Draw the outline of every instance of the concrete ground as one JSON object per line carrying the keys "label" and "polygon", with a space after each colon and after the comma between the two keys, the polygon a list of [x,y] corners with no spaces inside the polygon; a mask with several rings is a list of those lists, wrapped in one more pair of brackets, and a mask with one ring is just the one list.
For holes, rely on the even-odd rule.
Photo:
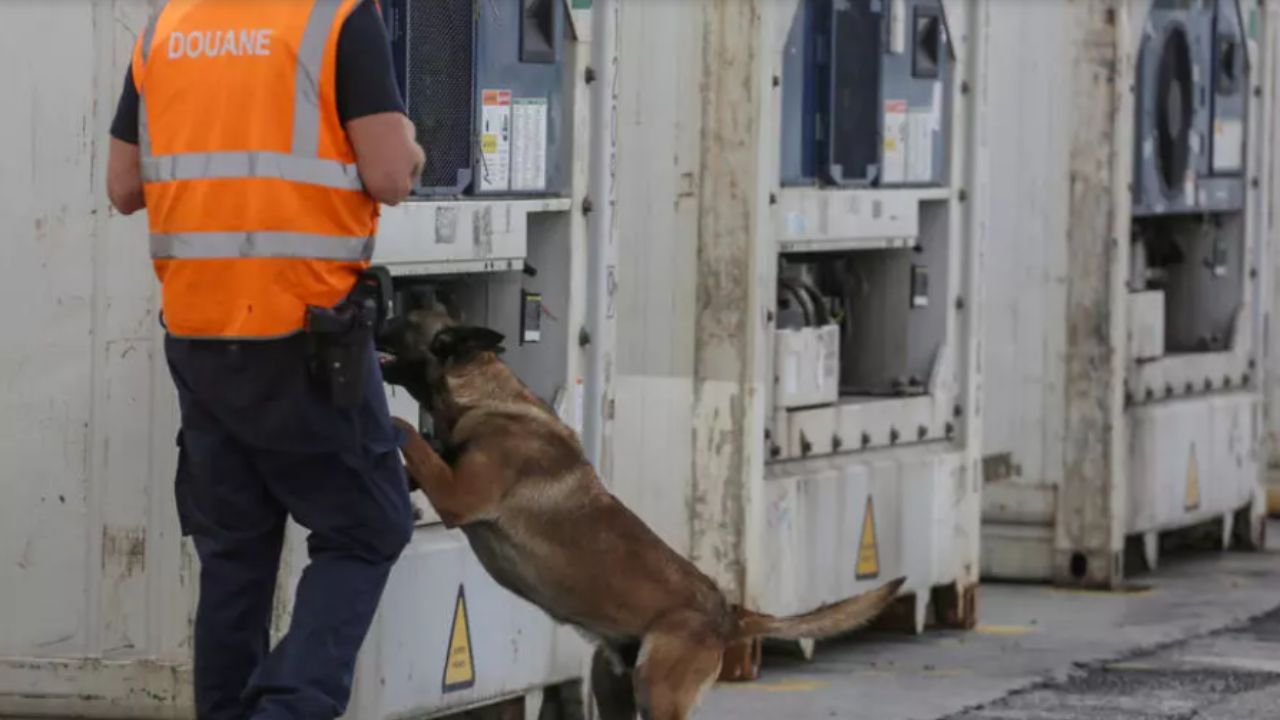
{"label": "concrete ground", "polygon": [[1035,585],[985,585],[981,592],[979,627],[971,632],[931,632],[917,638],[866,635],[850,641],[821,645],[813,662],[769,656],[758,683],[718,686],[708,697],[697,717],[706,720],[839,718],[865,720],[1081,720],[1124,717],[1139,720],[1280,718],[1280,611],[1280,536],[1280,523],[1268,531],[1272,547],[1265,553],[1201,553],[1183,558],[1163,559],[1159,572],[1137,578],[1135,591],[1118,593],[1061,590]]}

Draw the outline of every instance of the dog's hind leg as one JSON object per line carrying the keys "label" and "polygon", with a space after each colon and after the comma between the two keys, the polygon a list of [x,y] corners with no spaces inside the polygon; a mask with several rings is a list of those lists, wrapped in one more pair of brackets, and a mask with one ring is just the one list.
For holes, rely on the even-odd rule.
{"label": "dog's hind leg", "polygon": [[603,647],[597,647],[593,658],[591,676],[591,687],[599,714],[600,720],[635,720],[637,711],[631,672],[631,668],[621,666],[615,656]]}
{"label": "dog's hind leg", "polygon": [[690,717],[702,694],[713,684],[720,673],[724,641],[711,621],[702,614],[689,611],[679,611],[659,619],[645,636],[635,674],[636,689],[642,717],[646,720],[685,720]]}

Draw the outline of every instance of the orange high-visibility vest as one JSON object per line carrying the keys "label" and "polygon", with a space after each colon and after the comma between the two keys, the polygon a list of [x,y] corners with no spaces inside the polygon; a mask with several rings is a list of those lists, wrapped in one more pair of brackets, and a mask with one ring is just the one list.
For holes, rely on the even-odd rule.
{"label": "orange high-visibility vest", "polygon": [[151,22],[134,51],[133,75],[140,99],[140,149],[153,261],[163,292],[163,318],[168,331],[178,337],[263,339],[294,334],[304,328],[306,306],[333,307],[345,298],[371,257],[379,206],[365,191],[356,167],[354,152],[339,119],[336,98],[337,44],[342,26],[361,0],[170,0]]}

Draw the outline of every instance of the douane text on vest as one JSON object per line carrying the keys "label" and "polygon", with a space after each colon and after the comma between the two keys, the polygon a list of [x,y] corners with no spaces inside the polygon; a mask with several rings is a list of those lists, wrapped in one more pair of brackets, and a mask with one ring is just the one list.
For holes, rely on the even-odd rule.
{"label": "douane text on vest", "polygon": [[197,31],[188,33],[175,32],[170,35],[168,42],[168,57],[175,60],[186,58],[216,58],[230,56],[270,56],[272,51],[271,43],[273,30],[255,29],[234,30]]}

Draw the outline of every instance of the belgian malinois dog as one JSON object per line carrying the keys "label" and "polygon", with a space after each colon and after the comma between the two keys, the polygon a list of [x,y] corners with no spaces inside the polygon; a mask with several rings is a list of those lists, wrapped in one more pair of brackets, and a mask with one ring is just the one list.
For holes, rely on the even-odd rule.
{"label": "belgian malinois dog", "polygon": [[732,606],[712,580],[667,545],[601,484],[576,435],[500,361],[502,335],[484,328],[457,326],[439,303],[431,309],[414,311],[392,323],[379,346],[392,357],[383,364],[385,380],[407,389],[432,417],[433,433],[444,449],[438,454],[411,423],[395,419],[408,438],[402,448],[410,478],[422,490],[447,527],[460,528],[488,573],[502,586],[542,609],[556,621],[573,626],[596,644],[591,685],[603,720],[683,720],[689,717],[704,690],[717,679],[726,645],[763,636],[785,639],[822,638],[856,629],[873,619],[892,601],[903,581],[902,577],[872,591],[795,617],[779,618]]}

